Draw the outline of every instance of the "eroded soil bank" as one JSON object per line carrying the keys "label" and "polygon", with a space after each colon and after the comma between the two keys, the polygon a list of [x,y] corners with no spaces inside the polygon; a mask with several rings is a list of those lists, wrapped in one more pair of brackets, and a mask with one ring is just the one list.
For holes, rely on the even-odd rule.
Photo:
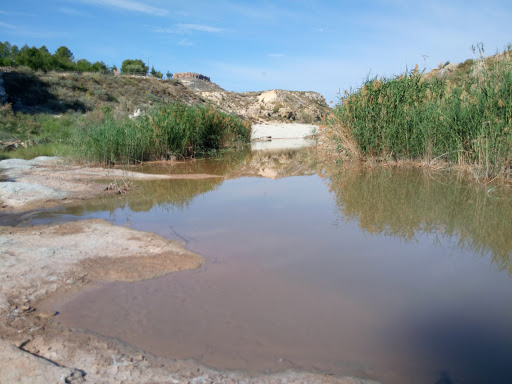
{"label": "eroded soil bank", "polygon": [[[0,382],[43,383],[197,383],[368,383],[372,381],[351,377],[340,377],[291,371],[270,375],[251,376],[240,372],[221,372],[210,369],[194,361],[181,361],[155,356],[122,343],[84,330],[65,328],[56,321],[58,313],[44,310],[43,301],[54,295],[79,290],[101,281],[134,281],[153,278],[177,271],[196,268],[202,264],[202,257],[187,250],[180,244],[154,234],[113,225],[101,219],[94,219],[51,225],[24,227],[0,226]],[[18,160],[0,162],[9,182],[2,184],[3,212],[18,212],[105,194],[105,185],[94,180],[130,179],[193,178],[214,177],[210,175],[142,175],[120,170],[109,170],[67,166],[52,158],[38,158],[29,162]]]}

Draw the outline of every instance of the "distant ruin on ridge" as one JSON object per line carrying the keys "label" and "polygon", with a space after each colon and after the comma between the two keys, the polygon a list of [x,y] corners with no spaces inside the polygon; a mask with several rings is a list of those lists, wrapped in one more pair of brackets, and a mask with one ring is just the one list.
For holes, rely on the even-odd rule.
{"label": "distant ruin on ridge", "polygon": [[208,77],[198,73],[186,72],[182,72],[184,73],[174,73],[173,76],[174,79],[198,79],[210,82],[210,77]]}

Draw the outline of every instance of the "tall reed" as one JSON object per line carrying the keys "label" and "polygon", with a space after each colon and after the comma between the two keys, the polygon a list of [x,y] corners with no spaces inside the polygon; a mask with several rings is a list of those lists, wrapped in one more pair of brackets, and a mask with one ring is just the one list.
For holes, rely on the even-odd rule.
{"label": "tall reed", "polygon": [[191,157],[198,153],[218,149],[222,147],[247,143],[250,138],[250,123],[245,122],[238,118],[221,112],[211,107],[188,106],[180,103],[177,103],[158,108],[146,115],[135,120],[125,119],[115,119],[110,114],[102,122],[93,124],[78,132],[75,146],[79,155],[86,160],[94,161],[109,164],[121,163],[125,164],[144,161],[166,159],[173,157]]}
{"label": "tall reed", "polygon": [[429,161],[445,159],[452,163],[474,165],[481,177],[488,178],[497,176],[509,167],[512,159],[512,85],[511,52],[505,52],[501,60],[480,60],[474,66],[471,75],[440,79],[420,74],[417,69],[389,79],[367,79],[358,91],[346,93],[334,111],[334,115],[330,122],[332,137],[340,141],[345,150],[356,157],[369,158],[419,159]]}

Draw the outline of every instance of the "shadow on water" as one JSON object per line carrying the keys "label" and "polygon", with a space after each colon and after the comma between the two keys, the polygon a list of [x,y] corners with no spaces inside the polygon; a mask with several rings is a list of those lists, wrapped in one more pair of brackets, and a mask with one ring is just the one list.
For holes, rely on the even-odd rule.
{"label": "shadow on water", "polygon": [[455,310],[445,316],[437,314],[425,317],[410,329],[403,331],[410,335],[409,343],[415,347],[417,356],[431,361],[433,365],[444,368],[439,379],[436,383],[509,383],[512,378],[512,368],[511,364],[512,348],[510,338],[504,337],[501,327],[484,326],[482,321],[466,316],[462,316],[460,311]]}
{"label": "shadow on water", "polygon": [[512,196],[507,188],[500,189],[474,183],[460,175],[452,174],[432,174],[416,169],[354,169],[344,170],[335,168],[325,172],[324,177],[335,196],[335,200],[340,212],[340,219],[358,222],[361,229],[369,234],[381,234],[414,242],[422,234],[433,234],[440,237],[458,239],[458,246],[481,255],[491,254],[493,264],[501,270],[507,269],[512,274],[512,237],[505,234],[512,234]]}

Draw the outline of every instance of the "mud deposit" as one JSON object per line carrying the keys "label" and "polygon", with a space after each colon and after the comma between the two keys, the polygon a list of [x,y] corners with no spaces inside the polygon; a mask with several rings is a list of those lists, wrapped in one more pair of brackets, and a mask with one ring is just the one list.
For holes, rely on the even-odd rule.
{"label": "mud deposit", "polygon": [[105,282],[45,304],[46,310],[60,312],[56,319],[65,329],[83,328],[103,337],[114,338],[168,361],[197,361],[222,373],[211,382],[227,382],[237,370],[248,380],[286,382],[281,372],[312,372],[321,376],[294,377],[295,382],[319,382],[325,380],[353,380],[354,375],[387,383],[512,383],[512,316],[511,251],[512,213],[510,194],[506,189],[489,190],[450,175],[432,176],[417,170],[349,171],[325,170],[316,174],[309,169],[292,167],[293,156],[278,157],[272,168],[266,156],[263,161],[277,179],[254,177],[231,178],[254,158],[234,161],[222,173],[227,180],[167,180],[141,184],[140,194],[89,202],[73,208],[43,212],[27,219],[33,224],[46,224],[56,221],[99,218],[180,241],[206,259],[200,268],[138,282]]}

